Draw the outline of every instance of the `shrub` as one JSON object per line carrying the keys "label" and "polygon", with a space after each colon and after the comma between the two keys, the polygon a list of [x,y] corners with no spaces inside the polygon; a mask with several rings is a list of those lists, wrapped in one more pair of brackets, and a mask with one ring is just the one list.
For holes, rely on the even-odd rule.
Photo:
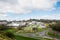
{"label": "shrub", "polygon": [[60,32],[60,23],[56,23],[56,24],[49,25],[53,30],[58,31]]}
{"label": "shrub", "polygon": [[7,32],[4,34],[8,37],[13,39],[14,37],[15,39],[15,35],[11,32]]}
{"label": "shrub", "polygon": [[0,29],[1,31],[9,29],[8,28],[8,27],[4,25],[0,25]]}

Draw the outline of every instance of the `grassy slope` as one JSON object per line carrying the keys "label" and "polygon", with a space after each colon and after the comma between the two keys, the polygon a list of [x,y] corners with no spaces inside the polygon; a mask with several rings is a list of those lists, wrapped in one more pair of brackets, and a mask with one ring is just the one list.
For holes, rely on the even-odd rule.
{"label": "grassy slope", "polygon": [[31,38],[20,36],[16,36],[16,40],[39,40],[37,39]]}

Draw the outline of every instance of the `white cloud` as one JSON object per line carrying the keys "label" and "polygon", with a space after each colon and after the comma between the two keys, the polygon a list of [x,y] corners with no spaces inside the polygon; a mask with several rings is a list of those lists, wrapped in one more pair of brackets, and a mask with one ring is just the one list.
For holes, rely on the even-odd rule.
{"label": "white cloud", "polygon": [[6,14],[2,13],[0,15],[0,20],[4,20],[8,19],[8,16]]}
{"label": "white cloud", "polygon": [[44,15],[40,16],[40,18],[38,16],[38,19],[48,19],[53,20],[53,19],[60,20],[60,14],[54,14],[52,15]]}
{"label": "white cloud", "polygon": [[60,20],[60,14],[56,14],[50,15],[42,15],[34,17],[26,17],[22,18],[18,17],[12,18],[5,14],[0,14],[0,20],[9,20],[7,21],[11,20],[9,21],[14,20],[27,20],[31,18],[34,19],[34,18],[37,19],[48,19],[52,20],[57,19],[55,20]]}
{"label": "white cloud", "polygon": [[5,13],[9,12],[14,13],[15,13],[19,14],[24,13],[24,14],[29,13],[33,10],[35,9],[40,10],[55,9],[54,6],[57,1],[58,0],[0,0],[0,12]]}
{"label": "white cloud", "polygon": [[[3,13],[9,13],[7,12],[18,14],[25,14],[29,13],[33,10],[54,10],[55,9],[54,5],[56,4],[57,0],[0,0],[0,19],[3,20],[1,19],[10,20],[19,20],[19,18],[11,18],[6,14]],[[59,17],[60,17],[60,15],[58,16],[57,14],[55,18],[55,15],[50,16],[52,15],[43,15],[45,16],[40,16],[40,18],[52,19],[60,19]],[[29,19],[30,18],[26,18],[24,19]],[[21,18],[23,19],[25,18]]]}

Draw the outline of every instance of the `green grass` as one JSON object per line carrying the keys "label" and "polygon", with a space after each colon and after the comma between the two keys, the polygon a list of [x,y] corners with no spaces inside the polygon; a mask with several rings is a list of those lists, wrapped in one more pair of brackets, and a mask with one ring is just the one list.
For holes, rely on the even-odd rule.
{"label": "green grass", "polygon": [[39,32],[41,32],[47,29],[45,28],[38,28],[37,31]]}
{"label": "green grass", "polygon": [[20,36],[16,36],[16,40],[39,40],[37,39],[26,37]]}
{"label": "green grass", "polygon": [[8,29],[3,31],[6,32],[10,32],[15,33],[17,31],[15,29],[11,28]]}
{"label": "green grass", "polygon": [[48,31],[48,35],[52,37],[60,39],[60,36],[56,34],[49,32]]}
{"label": "green grass", "polygon": [[45,38],[43,39],[46,40],[51,40],[53,39]]}

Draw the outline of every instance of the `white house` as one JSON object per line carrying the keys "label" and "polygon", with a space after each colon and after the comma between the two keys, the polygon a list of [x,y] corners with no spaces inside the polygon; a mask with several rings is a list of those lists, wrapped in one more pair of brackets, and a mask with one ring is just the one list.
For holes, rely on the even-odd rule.
{"label": "white house", "polygon": [[39,28],[46,28],[45,23],[41,22],[38,22],[37,25],[39,25]]}
{"label": "white house", "polygon": [[34,28],[35,27],[42,28],[46,28],[45,23],[41,22],[33,21],[29,23],[28,26]]}
{"label": "white house", "polygon": [[27,24],[25,23],[27,22],[13,22],[9,24],[7,24],[7,26],[14,27],[21,27]]}
{"label": "white house", "polygon": [[26,25],[26,22],[20,22],[19,25],[21,26]]}
{"label": "white house", "polygon": [[18,27],[20,25],[17,23],[13,23],[13,22],[7,25],[8,26],[13,26]]}
{"label": "white house", "polygon": [[0,20],[0,25],[3,25],[1,24],[6,25],[7,23],[7,21],[5,20]]}
{"label": "white house", "polygon": [[32,21],[32,22],[27,23],[30,25],[32,25],[38,23],[36,21]]}

